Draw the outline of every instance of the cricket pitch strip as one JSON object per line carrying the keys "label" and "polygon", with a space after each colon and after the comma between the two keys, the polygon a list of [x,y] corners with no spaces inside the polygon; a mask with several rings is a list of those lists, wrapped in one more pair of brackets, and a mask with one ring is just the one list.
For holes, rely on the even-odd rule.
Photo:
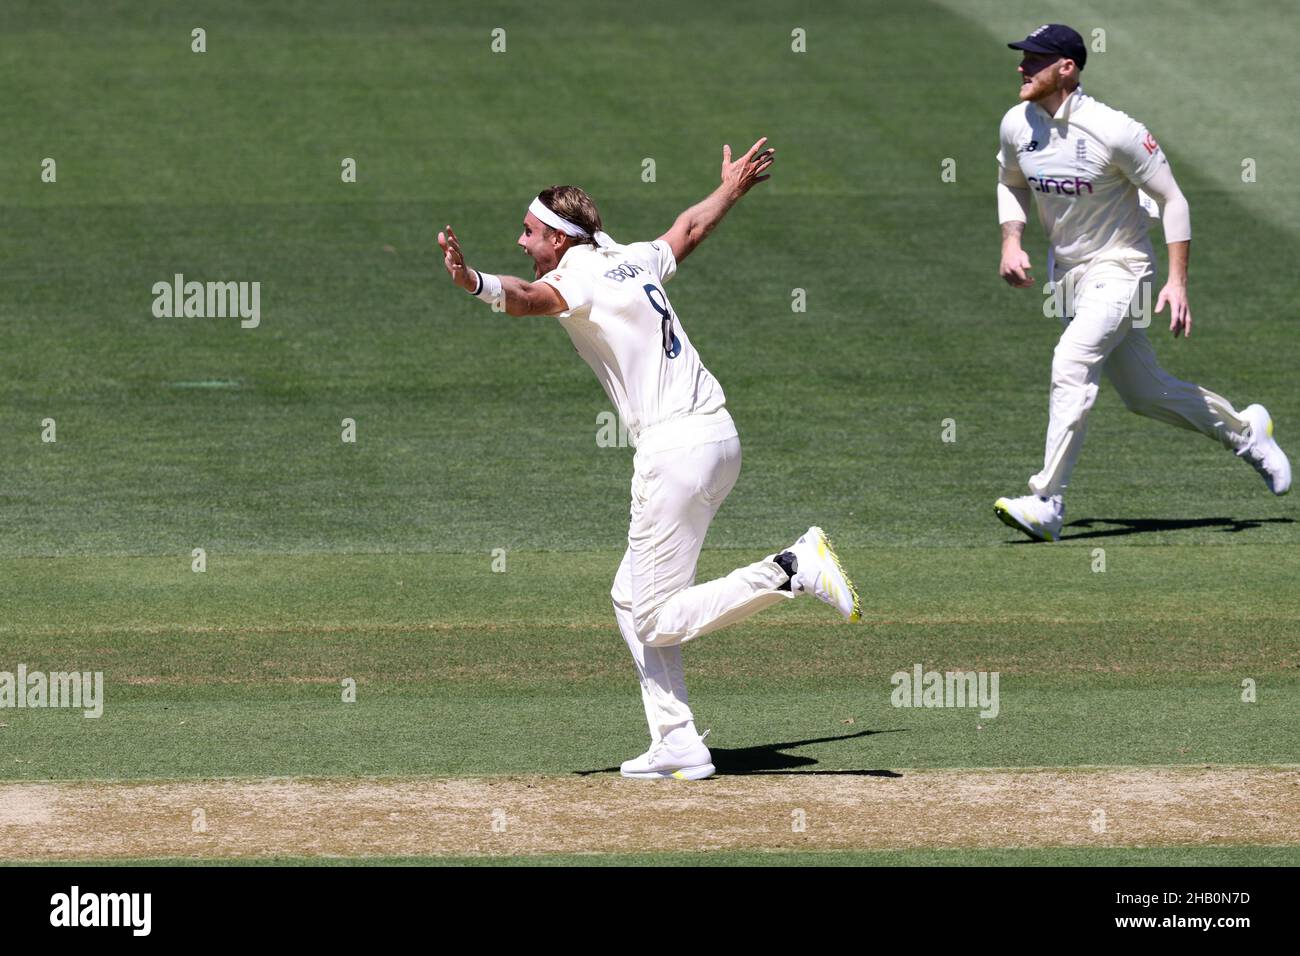
{"label": "cricket pitch strip", "polygon": [[756,849],[789,850],[1293,845],[1300,841],[1300,766],[877,771],[865,774],[798,773],[721,776],[698,782],[624,780],[616,775],[449,778],[297,778],[164,782],[29,782],[0,784],[0,859],[36,862],[69,859],[458,856]]}

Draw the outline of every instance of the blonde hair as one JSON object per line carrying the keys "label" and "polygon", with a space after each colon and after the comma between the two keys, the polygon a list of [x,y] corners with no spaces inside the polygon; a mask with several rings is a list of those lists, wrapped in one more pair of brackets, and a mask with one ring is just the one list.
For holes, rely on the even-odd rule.
{"label": "blonde hair", "polygon": [[[554,185],[542,190],[538,197],[542,204],[563,218],[586,230],[592,236],[603,229],[600,213],[591,197],[580,187],[569,185]],[[573,244],[594,244],[594,238],[575,238]],[[553,231],[552,227],[546,226],[543,235],[549,237]]]}

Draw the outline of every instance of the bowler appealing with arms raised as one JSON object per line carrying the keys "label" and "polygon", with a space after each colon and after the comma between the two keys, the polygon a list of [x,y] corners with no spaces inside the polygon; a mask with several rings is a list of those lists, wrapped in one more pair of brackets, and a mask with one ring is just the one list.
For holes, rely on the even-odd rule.
{"label": "bowler appealing with arms raised", "polygon": [[450,225],[438,237],[446,267],[456,285],[515,316],[556,316],[614,404],[635,446],[628,545],[610,592],[618,625],[636,663],[652,743],[647,753],[621,764],[624,777],[702,779],[715,773],[710,754],[696,728],[684,684],[681,643],[744,618],[780,600],[808,593],[837,608],[849,620],[860,619],[859,598],[822,529],[813,527],[788,548],[713,581],[694,585],[695,568],[708,526],[740,475],[741,446],[720,385],[703,365],[663,288],[678,266],[752,186],[766,179],[775,155],[762,138],[735,163],[724,146],[720,185],[709,197],[681,213],[669,231],[654,241],[619,245],[603,229],[600,214],[589,196],[576,186],[553,186],[541,192],[529,207],[518,243],[535,263],[535,282],[469,269]]}
{"label": "bowler appealing with arms raised", "polygon": [[1049,242],[1048,279],[1066,293],[1062,317],[1067,324],[1053,355],[1048,432],[1042,470],[1029,479],[1030,495],[996,500],[995,513],[1005,523],[1038,540],[1058,540],[1064,520],[1063,496],[1080,450],[1103,370],[1130,411],[1207,435],[1249,462],[1277,496],[1289,491],[1292,468],[1273,437],[1273,423],[1265,407],[1254,403],[1238,412],[1229,401],[1208,389],[1176,379],[1161,368],[1143,328],[1150,320],[1149,310],[1134,309],[1137,302],[1149,302],[1154,257],[1141,190],[1155,198],[1169,251],[1169,277],[1156,302],[1156,313],[1170,305],[1172,333],[1191,335],[1191,317],[1185,292],[1190,241],[1189,209],[1158,143],[1142,124],[1086,95],[1078,81],[1087,56],[1082,37],[1068,26],[1049,23],[1009,47],[1022,51],[1020,103],[1005,114],[1000,129],[998,200],[1002,237],[1001,276],[1015,288],[1033,287],[1029,261],[1021,246],[1031,190]]}

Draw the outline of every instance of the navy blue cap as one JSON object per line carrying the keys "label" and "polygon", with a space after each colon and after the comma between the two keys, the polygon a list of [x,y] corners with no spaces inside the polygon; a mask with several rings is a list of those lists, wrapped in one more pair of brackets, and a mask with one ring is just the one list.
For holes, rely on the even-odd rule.
{"label": "navy blue cap", "polygon": [[1079,33],[1070,27],[1062,24],[1046,24],[1032,31],[1024,40],[1007,44],[1011,48],[1035,53],[1056,54],[1073,60],[1081,71],[1086,64],[1087,52],[1083,39]]}

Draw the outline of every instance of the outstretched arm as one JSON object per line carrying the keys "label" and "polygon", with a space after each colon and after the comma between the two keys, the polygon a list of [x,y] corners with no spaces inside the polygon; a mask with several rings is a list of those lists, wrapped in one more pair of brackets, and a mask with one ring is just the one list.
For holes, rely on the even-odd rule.
{"label": "outstretched arm", "polygon": [[774,147],[758,152],[768,138],[762,137],[739,159],[732,163],[730,145],[724,145],[720,185],[705,199],[689,208],[679,215],[670,230],[658,238],[669,243],[678,264],[691,253],[711,232],[735,203],[756,184],[770,178],[770,174],[760,175],[774,163]]}
{"label": "outstretched arm", "polygon": [[[491,304],[500,301],[504,301],[504,311],[511,316],[556,315],[567,310],[567,303],[555,287],[545,282],[531,282],[511,276],[491,276],[485,286],[483,274],[467,266],[457,238],[449,224],[444,232],[438,233],[438,243],[444,253],[444,264],[453,282],[470,293],[480,296]],[[499,289],[491,282],[492,278],[499,282]]]}

